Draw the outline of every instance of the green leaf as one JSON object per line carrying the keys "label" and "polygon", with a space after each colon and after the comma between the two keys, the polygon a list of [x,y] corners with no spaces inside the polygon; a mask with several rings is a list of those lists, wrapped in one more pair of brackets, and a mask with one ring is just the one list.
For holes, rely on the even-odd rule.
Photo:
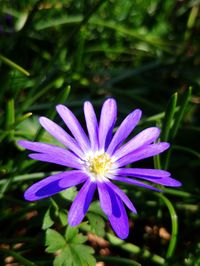
{"label": "green leaf", "polygon": [[73,263],[73,257],[72,257],[70,249],[67,247],[66,247],[59,253],[61,254],[58,254],[54,260],[53,265],[56,266],[65,266],[72,265],[76,266]]}
{"label": "green leaf", "polygon": [[52,229],[48,229],[46,232],[46,238],[45,243],[47,246],[46,251],[50,253],[53,253],[60,249],[64,248],[66,244],[66,242],[64,238],[61,234],[56,231]]}
{"label": "green leaf", "polygon": [[68,201],[73,201],[77,193],[77,191],[76,187],[72,187],[70,188],[69,188],[60,192],[60,195],[65,199],[70,200]]}
{"label": "green leaf", "polygon": [[55,259],[53,265],[56,266],[95,266],[96,262],[94,258],[91,254],[93,253],[93,249],[87,246],[82,245],[78,245],[70,246],[69,245],[65,247]]}
{"label": "green leaf", "polygon": [[71,243],[76,244],[82,244],[86,242],[87,241],[87,237],[80,233],[76,235],[71,241]]}
{"label": "green leaf", "polygon": [[73,259],[73,262],[71,266],[73,265],[74,266],[81,266],[83,265],[81,261],[81,259],[79,255],[79,252],[77,248],[77,245],[74,245],[74,248],[71,244],[68,248],[70,250],[72,259]]}
{"label": "green leaf", "polygon": [[89,212],[87,215],[88,218],[91,226],[91,231],[95,233],[96,235],[100,236],[104,236],[105,234],[105,223],[102,217],[97,214],[96,214]]}
{"label": "green leaf", "polygon": [[59,210],[59,211],[58,215],[62,225],[65,226],[68,224],[67,215],[67,211],[65,210]]}
{"label": "green leaf", "polygon": [[99,215],[105,218],[106,220],[107,217],[103,212],[100,206],[99,201],[95,201],[91,203],[89,208],[89,212],[91,212]]}
{"label": "green leaf", "polygon": [[44,216],[43,220],[42,229],[45,230],[52,226],[54,223],[54,222],[51,217],[51,212],[52,208],[50,207],[49,207]]}
{"label": "green leaf", "polygon": [[77,264],[73,265],[81,266],[94,266],[96,265],[96,261],[94,257],[91,255],[95,252],[94,251],[91,247],[84,245],[74,245],[71,247],[73,254],[74,258],[76,254],[80,261],[80,263],[79,265]]}
{"label": "green leaf", "polygon": [[78,231],[78,227],[71,227],[69,224],[68,226],[65,233],[66,240],[67,242],[71,242],[72,239],[77,235],[79,230]]}
{"label": "green leaf", "polygon": [[79,232],[78,227],[74,227],[68,226],[65,233],[65,238],[59,233],[54,230],[50,229],[47,230],[46,237],[46,245],[48,246],[46,250],[47,252],[52,253],[56,252],[56,257],[55,257],[53,265],[56,266],[95,266],[96,261],[92,254],[94,253],[94,252],[93,248],[83,244],[83,243],[87,241],[87,237],[82,235],[82,234],[77,233]]}
{"label": "green leaf", "polygon": [[59,210],[60,212],[59,206],[55,200],[51,197],[50,200],[52,205],[54,209],[54,212],[55,216],[59,217]]}

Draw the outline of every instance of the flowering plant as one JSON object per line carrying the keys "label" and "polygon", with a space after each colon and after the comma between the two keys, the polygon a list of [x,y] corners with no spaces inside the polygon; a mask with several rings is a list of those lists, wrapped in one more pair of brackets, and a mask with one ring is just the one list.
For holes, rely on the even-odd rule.
{"label": "flowering plant", "polygon": [[144,130],[125,143],[124,142],[139,122],[141,115],[141,111],[137,109],[130,113],[124,120],[118,128],[114,135],[112,133],[115,125],[117,114],[117,106],[115,99],[109,99],[104,102],[102,107],[99,124],[98,122],[92,104],[88,101],[84,103],[84,112],[88,134],[87,136],[74,114],[64,105],[58,105],[56,109],[70,131],[72,136],[55,123],[47,118],[43,117],[39,119],[40,123],[44,129],[66,147],[63,148],[45,143],[28,141],[24,140],[19,141],[20,145],[27,149],[36,152],[29,155],[30,158],[37,160],[56,164],[75,169],[62,172],[48,177],[34,184],[25,191],[25,199],[31,201],[39,200],[43,198],[49,197],[63,190],[84,183],[72,204],[68,214],[68,223],[72,226],[78,225],[83,219],[93,198],[94,194],[97,188],[101,207],[107,216],[113,229],[119,237],[123,239],[127,237],[129,232],[128,217],[124,205],[129,208],[132,212],[136,213],[136,209],[124,192],[112,182],[117,181],[139,186],[157,191],[161,190],[143,181],[149,181],[156,184],[176,187],[181,185],[180,182],[170,177],[170,173],[164,170],[136,168],[126,168],[125,166],[135,162],[158,154],[169,148],[169,144],[165,142],[153,143],[159,137],[160,129],[156,127],[151,127]]}

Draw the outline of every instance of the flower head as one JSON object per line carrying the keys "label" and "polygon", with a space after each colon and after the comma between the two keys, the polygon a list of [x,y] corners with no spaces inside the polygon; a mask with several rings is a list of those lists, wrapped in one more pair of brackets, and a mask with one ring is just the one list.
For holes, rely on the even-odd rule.
{"label": "flower head", "polygon": [[136,210],[132,203],[123,191],[116,186],[112,181],[117,181],[139,186],[153,190],[160,191],[159,189],[142,181],[143,180],[157,184],[175,187],[181,185],[180,182],[170,177],[170,173],[164,170],[135,168],[125,168],[125,166],[132,163],[158,154],[169,148],[169,144],[165,142],[153,143],[158,137],[161,131],[156,127],[151,127],[144,130],[125,143],[123,143],[133,130],[139,121],[141,116],[141,111],[138,109],[130,113],[124,120],[118,128],[114,135],[112,134],[117,115],[117,108],[115,99],[109,99],[104,102],[102,107],[99,124],[92,105],[89,101],[84,103],[84,112],[88,134],[86,134],[75,116],[68,108],[63,105],[58,105],[56,109],[71,133],[69,134],[55,123],[47,118],[43,117],[39,119],[41,125],[45,130],[66,147],[63,148],[45,143],[22,140],[18,142],[23,147],[34,152],[28,156],[33,159],[56,164],[75,169],[76,170],[70,170],[47,177],[28,188],[25,193],[25,199],[31,201],[37,200],[51,196],[63,190],[82,183],[83,185],[72,204],[68,214],[68,221],[71,226],[76,226],[82,221],[88,209],[97,188],[102,211],[107,215],[113,229],[119,237],[123,239],[127,237],[129,231],[128,218],[126,213],[125,206],[136,214]]}

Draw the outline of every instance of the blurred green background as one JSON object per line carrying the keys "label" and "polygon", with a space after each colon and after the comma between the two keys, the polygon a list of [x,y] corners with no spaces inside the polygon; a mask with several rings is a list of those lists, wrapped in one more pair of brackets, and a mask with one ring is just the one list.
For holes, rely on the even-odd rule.
{"label": "blurred green background", "polygon": [[[1,199],[0,216],[0,264],[8,266],[15,262],[19,265],[95,265],[94,258],[103,263],[98,265],[175,265],[196,266],[200,265],[200,245],[199,232],[200,228],[199,199],[200,185],[198,168],[200,164],[199,112],[200,94],[200,1],[148,0],[64,0],[0,0],[0,7],[0,195]],[[39,127],[38,116],[44,115],[60,123],[55,111],[55,106],[59,103],[63,103],[72,109],[83,124],[82,104],[86,100],[92,101],[98,113],[103,100],[108,97],[114,97],[118,103],[118,125],[127,114],[137,107],[143,110],[143,118],[135,132],[152,125],[156,125],[162,128],[161,140],[168,141],[172,144],[170,151],[158,158],[154,158],[154,166],[169,169],[174,177],[184,183],[181,189],[165,189],[164,197],[135,187],[123,187],[134,202],[139,212],[138,216],[130,215],[130,237],[123,243],[114,238],[101,211],[95,212],[95,204],[84,224],[78,228],[80,236],[85,236],[82,247],[83,255],[85,247],[93,247],[93,251],[88,249],[88,264],[80,260],[75,262],[63,262],[66,258],[56,253],[60,246],[49,248],[51,238],[59,238],[55,231],[64,236],[64,230],[70,230],[67,224],[67,207],[57,198],[31,204],[24,201],[23,192],[29,185],[53,171],[63,170],[61,168],[29,160],[26,153],[16,144],[19,139],[39,140],[49,142],[56,142]],[[106,248],[95,239],[94,234],[107,239]],[[137,165],[153,167],[153,160],[148,160]],[[62,196],[70,202],[76,190]],[[73,251],[65,255],[73,258]],[[77,230],[74,235],[79,235]]]}

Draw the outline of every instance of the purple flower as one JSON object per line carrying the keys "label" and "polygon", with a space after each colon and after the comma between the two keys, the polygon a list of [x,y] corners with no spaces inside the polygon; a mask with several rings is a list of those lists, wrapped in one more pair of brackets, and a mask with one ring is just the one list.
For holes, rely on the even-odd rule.
{"label": "purple flower", "polygon": [[63,190],[84,183],[72,204],[68,214],[68,221],[71,226],[76,226],[82,221],[88,209],[97,188],[102,211],[107,215],[113,229],[119,237],[123,239],[127,237],[129,232],[128,218],[126,213],[125,206],[136,214],[136,210],[132,203],[123,191],[116,186],[112,181],[117,181],[139,186],[160,192],[160,190],[149,184],[142,182],[141,180],[149,181],[156,184],[177,187],[181,185],[181,183],[170,177],[170,173],[163,170],[135,168],[125,168],[125,166],[132,163],[158,154],[169,148],[169,144],[165,142],[153,143],[158,137],[161,131],[156,127],[151,127],[142,131],[124,144],[124,140],[129,136],[139,121],[141,116],[141,112],[138,108],[132,112],[126,117],[113,136],[112,134],[117,115],[117,108],[115,99],[109,99],[104,102],[101,112],[99,124],[92,105],[89,101],[84,103],[84,112],[88,134],[86,134],[75,116],[68,108],[63,105],[58,105],[56,109],[70,131],[70,135],[55,123],[47,118],[43,117],[39,119],[40,123],[44,129],[66,147],[64,148],[49,144],[22,140],[18,143],[25,148],[35,152],[29,155],[30,158],[37,160],[61,165],[75,169],[50,176],[36,183],[27,189],[25,193],[25,199],[31,201],[37,200],[51,196]]}

